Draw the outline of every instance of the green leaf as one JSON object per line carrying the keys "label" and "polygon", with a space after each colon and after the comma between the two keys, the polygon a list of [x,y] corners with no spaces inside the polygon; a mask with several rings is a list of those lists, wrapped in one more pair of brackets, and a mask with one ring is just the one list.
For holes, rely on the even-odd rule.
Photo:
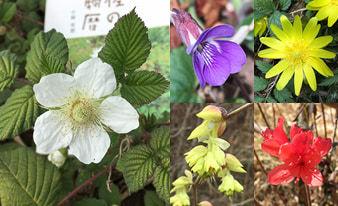
{"label": "green leaf", "polygon": [[49,56],[57,59],[61,62],[68,62],[68,49],[67,42],[63,35],[57,32],[54,29],[46,33],[41,32],[37,34],[31,46],[31,50],[27,53],[27,63],[25,68],[27,72],[26,77],[31,83],[35,84],[39,82],[43,74],[40,68],[40,63],[42,52]]}
{"label": "green leaf", "polygon": [[0,92],[4,91],[4,89],[9,87],[14,83],[14,79],[17,77],[19,70],[19,68],[16,61],[16,57],[15,55],[10,53],[9,50],[5,50],[0,52]]}
{"label": "green leaf", "polygon": [[147,104],[154,100],[162,94],[164,93],[169,84],[169,83],[161,74],[151,71],[141,71],[130,74],[126,77],[124,83],[121,88],[121,96],[125,98],[129,102],[132,104],[139,104],[137,105]]}
{"label": "green leaf", "polygon": [[319,82],[319,86],[330,86],[334,84],[337,84],[338,82],[338,69],[335,69],[333,73],[334,73],[334,76],[327,77],[327,78],[320,83]]}
{"label": "green leaf", "polygon": [[8,100],[7,100],[6,104],[0,107],[0,140],[7,138],[11,138],[20,133],[27,130],[32,127],[41,110],[36,104],[37,103],[34,97],[34,93],[32,87],[28,86],[24,87],[16,90]]}
{"label": "green leaf", "polygon": [[65,72],[65,69],[64,64],[66,63],[61,63],[60,60],[57,59],[45,54],[45,52],[42,52],[41,57],[40,66],[40,70],[46,75],[54,73],[61,73]]}
{"label": "green leaf", "polygon": [[110,188],[112,192],[109,192],[106,185],[104,184],[102,184],[99,188],[99,197],[107,202],[107,205],[120,205],[121,199],[121,194],[120,194],[118,186],[114,184],[111,185]]}
{"label": "green leaf", "polygon": [[124,153],[123,162],[123,174],[127,185],[130,192],[133,192],[138,190],[145,186],[147,178],[150,178],[154,172],[156,161],[153,151],[148,147],[144,145],[139,145],[129,150],[125,155]]}
{"label": "green leaf", "polygon": [[18,7],[19,7],[25,10],[26,11],[30,11],[36,9],[39,5],[39,0],[17,0],[17,3]]}
{"label": "green leaf", "polygon": [[291,96],[291,95],[290,91],[286,88],[285,88],[282,90],[278,90],[275,88],[273,92],[274,96],[278,102],[279,101],[281,103],[285,103],[289,102],[287,101]]}
{"label": "green leaf", "polygon": [[168,158],[162,160],[162,165],[158,166],[155,171],[154,176],[154,183],[153,181],[154,186],[156,189],[156,191],[161,199],[162,199],[168,204],[169,204],[170,192],[170,159]]}
{"label": "green leaf", "polygon": [[[0,186],[1,202],[3,206],[12,205],[56,205],[59,200],[59,194],[61,190],[60,174],[58,169],[47,160],[47,158],[36,154],[31,149],[24,147],[20,147],[20,148],[0,153]],[[2,147],[6,147],[6,144],[0,147],[0,151],[2,151]]]}
{"label": "green leaf", "polygon": [[279,0],[280,5],[281,9],[282,10],[286,10],[290,7],[291,3],[291,0]]}
{"label": "green leaf", "polygon": [[4,104],[6,101],[11,95],[13,93],[12,90],[8,89],[3,90],[5,91],[0,92],[0,105]]}
{"label": "green leaf", "polygon": [[108,206],[107,202],[104,200],[100,199],[96,199],[92,198],[93,199],[83,199],[75,203],[74,206]]}
{"label": "green leaf", "polygon": [[10,21],[15,14],[15,13],[17,9],[16,8],[16,4],[14,3],[7,2],[3,3],[1,8],[0,9],[0,21],[5,22],[6,22]]}
{"label": "green leaf", "polygon": [[124,72],[131,74],[136,69],[140,67],[146,60],[150,52],[151,46],[150,39],[149,41],[147,32],[148,30],[145,26],[143,21],[139,18],[135,12],[134,8],[130,13],[124,16],[117,22],[112,30],[110,30],[106,38],[104,47],[100,52],[99,56],[103,61],[108,63],[114,68],[115,74],[118,80],[122,79],[124,75]]}
{"label": "green leaf", "polygon": [[281,12],[280,12],[277,10],[273,12],[270,16],[268,22],[269,27],[270,31],[270,32],[274,33],[273,32],[270,27],[271,25],[272,24],[273,24],[279,27],[280,28],[282,28],[280,20],[281,14],[282,16]]}
{"label": "green leaf", "polygon": [[151,138],[150,143],[151,146],[154,150],[157,156],[158,156],[161,158],[170,157],[170,128],[165,126],[163,126],[159,128],[154,130],[151,134]]}
{"label": "green leaf", "polygon": [[275,6],[271,0],[255,0],[254,3],[254,11],[256,11],[263,14],[267,14],[266,15],[271,13],[275,11],[276,10]]}
{"label": "green leaf", "polygon": [[196,95],[195,89],[197,85],[197,78],[195,74],[192,61],[192,57],[186,54],[186,47],[179,47],[172,50],[170,54],[170,103],[189,103],[193,102],[196,103],[200,103],[204,100],[200,98]]}
{"label": "green leaf", "polygon": [[262,103],[265,98],[262,96],[254,96],[254,103]]}
{"label": "green leaf", "polygon": [[147,190],[144,197],[145,205],[146,206],[164,206],[165,204],[163,202],[158,196],[156,192]]}
{"label": "green leaf", "polygon": [[262,13],[261,13],[255,10],[254,13],[254,19],[255,21],[267,15]]}
{"label": "green leaf", "polygon": [[255,91],[260,91],[265,89],[269,83],[266,79],[262,78],[263,77],[254,76],[254,91],[257,92]]}
{"label": "green leaf", "polygon": [[257,60],[255,62],[258,69],[264,73],[266,73],[274,66],[265,61],[261,61]]}
{"label": "green leaf", "polygon": [[267,103],[278,103],[276,100],[271,97],[268,97],[267,99]]}

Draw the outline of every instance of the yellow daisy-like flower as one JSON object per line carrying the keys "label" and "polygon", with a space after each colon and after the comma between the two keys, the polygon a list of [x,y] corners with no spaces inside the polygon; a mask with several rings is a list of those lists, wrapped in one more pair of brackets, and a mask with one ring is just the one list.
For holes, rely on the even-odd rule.
{"label": "yellow daisy-like flower", "polygon": [[304,75],[313,91],[316,91],[317,87],[316,79],[314,71],[315,70],[325,77],[333,76],[333,73],[321,58],[333,58],[337,55],[321,48],[325,47],[334,39],[330,36],[324,36],[316,38],[320,28],[315,17],[311,18],[303,30],[301,20],[298,14],[295,18],[293,26],[286,16],[282,15],[280,19],[283,30],[274,25],[271,25],[271,29],[277,38],[267,37],[260,38],[261,42],[271,48],[263,50],[258,53],[258,56],[262,58],[281,59],[281,61],[273,67],[266,73],[265,78],[270,78],[282,73],[278,81],[276,86],[278,90],[282,90],[287,84],[294,74],[295,75],[294,79],[295,93],[298,97],[302,86]]}
{"label": "yellow daisy-like flower", "polygon": [[267,27],[268,23],[268,17],[266,16],[263,17],[258,19],[254,21],[254,35],[256,38],[257,34],[259,37],[262,36]]}
{"label": "yellow daisy-like flower", "polygon": [[331,27],[337,21],[338,17],[338,0],[314,0],[308,3],[305,9],[312,10],[318,10],[318,12],[316,15],[316,17],[319,21],[324,19],[328,17],[328,26]]}

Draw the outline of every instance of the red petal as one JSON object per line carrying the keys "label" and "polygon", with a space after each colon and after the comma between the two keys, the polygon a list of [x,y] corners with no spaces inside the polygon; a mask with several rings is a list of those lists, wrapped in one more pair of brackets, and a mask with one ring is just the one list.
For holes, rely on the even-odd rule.
{"label": "red petal", "polygon": [[311,145],[313,141],[313,132],[310,130],[305,132],[307,137],[307,144]]}
{"label": "red petal", "polygon": [[283,164],[276,167],[268,173],[268,180],[271,184],[275,185],[284,183],[288,183],[292,181],[298,174],[300,167],[296,165],[294,165],[290,166],[286,164]]}
{"label": "red petal", "polygon": [[298,125],[295,124],[291,126],[290,133],[290,138],[292,142],[293,138],[295,135],[300,133],[304,131],[300,128],[296,126]]}
{"label": "red petal", "polygon": [[280,142],[282,144],[287,143],[285,142],[289,142],[289,141],[283,129],[283,127],[284,117],[281,117],[278,119],[277,126],[274,130],[273,133],[273,138]]}
{"label": "red petal", "polygon": [[304,167],[306,166],[302,167],[301,176],[302,179],[304,183],[312,187],[316,187],[322,185],[323,179],[322,175],[319,171],[319,170],[314,167]]}
{"label": "red petal", "polygon": [[313,146],[317,147],[321,154],[321,156],[322,156],[326,155],[331,148],[332,144],[332,140],[330,139],[324,139],[319,136],[314,139],[314,141]]}
{"label": "red petal", "polygon": [[302,154],[306,146],[308,146],[307,141],[307,137],[306,133],[300,133],[294,136],[292,141],[291,143],[293,146],[294,152],[300,154]]}
{"label": "red petal", "polygon": [[274,138],[273,137],[273,130],[267,128],[265,131],[262,131],[262,135],[265,141],[266,140]]}
{"label": "red petal", "polygon": [[302,157],[302,160],[306,166],[311,167],[313,167],[319,164],[321,160],[321,156],[319,151],[316,147],[312,146],[306,146],[305,152]]}
{"label": "red petal", "polygon": [[283,145],[280,148],[279,156],[280,160],[288,164],[291,163],[297,163],[301,158],[300,154],[294,151],[293,146],[291,143],[287,143]]}
{"label": "red petal", "polygon": [[273,139],[269,139],[265,141],[261,144],[262,149],[269,154],[276,156],[279,156],[279,151],[281,144],[277,140]]}

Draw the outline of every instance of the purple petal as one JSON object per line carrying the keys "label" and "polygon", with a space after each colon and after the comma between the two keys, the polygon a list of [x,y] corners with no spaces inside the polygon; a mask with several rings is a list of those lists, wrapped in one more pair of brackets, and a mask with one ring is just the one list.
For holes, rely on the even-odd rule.
{"label": "purple petal", "polygon": [[199,53],[196,55],[200,55],[204,62],[204,63],[202,71],[203,76],[206,82],[213,86],[218,86],[223,84],[230,74],[231,68],[230,61],[224,56],[219,53],[218,49],[215,44],[207,43],[203,45],[203,49],[201,50],[197,49],[194,53]]}
{"label": "purple petal", "polygon": [[215,38],[232,37],[234,34],[234,28],[230,25],[220,25],[209,29],[204,30],[198,38],[196,42],[192,47],[188,47],[187,49],[187,53],[189,54],[201,43],[205,41],[208,41]]}
{"label": "purple petal", "polygon": [[206,84],[205,80],[202,74],[204,66],[204,60],[202,56],[197,52],[196,51],[193,55],[193,62],[194,68],[196,75],[198,78],[202,89],[204,89]]}
{"label": "purple petal", "polygon": [[220,46],[216,47],[220,50],[218,51],[229,60],[231,65],[231,72],[229,73],[236,73],[240,71],[242,67],[246,62],[246,55],[242,48],[237,44],[233,42],[224,40],[213,40]]}

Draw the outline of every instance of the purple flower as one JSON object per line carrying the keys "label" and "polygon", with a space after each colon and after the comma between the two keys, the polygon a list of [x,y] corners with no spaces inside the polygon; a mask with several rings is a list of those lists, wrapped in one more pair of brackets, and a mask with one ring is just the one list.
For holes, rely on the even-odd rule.
{"label": "purple flower", "polygon": [[[181,39],[187,47],[187,54],[193,53],[193,61],[195,72],[201,84],[201,88],[205,88],[206,82],[213,86],[218,86],[224,84],[230,74],[239,72],[246,61],[246,55],[239,45],[230,41],[216,39],[219,38],[232,37],[234,34],[234,28],[229,25],[221,25],[202,31],[196,40],[196,31],[190,28],[200,28],[196,21],[191,18],[191,15],[183,10],[180,12],[174,8],[171,14],[171,18],[175,20],[174,24]],[[194,21],[195,26],[191,25]]]}

